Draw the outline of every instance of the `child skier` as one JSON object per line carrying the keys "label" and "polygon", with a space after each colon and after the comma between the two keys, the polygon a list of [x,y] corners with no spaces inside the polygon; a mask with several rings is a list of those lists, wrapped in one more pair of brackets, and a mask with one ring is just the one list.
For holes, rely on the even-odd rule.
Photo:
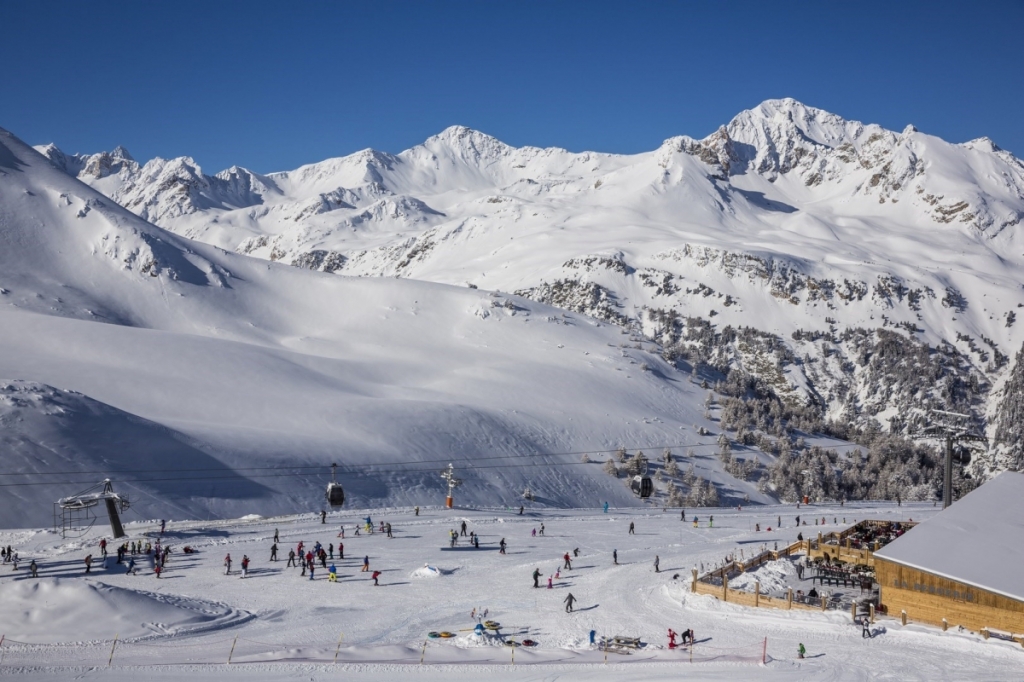
{"label": "child skier", "polygon": [[381,574],[380,570],[376,570],[372,572],[371,576],[372,580],[373,578],[374,586],[379,586],[378,579]]}

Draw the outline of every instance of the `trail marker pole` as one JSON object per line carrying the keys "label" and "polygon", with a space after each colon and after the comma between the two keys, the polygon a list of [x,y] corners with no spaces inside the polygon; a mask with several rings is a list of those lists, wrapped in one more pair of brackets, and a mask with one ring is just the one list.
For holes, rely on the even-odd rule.
{"label": "trail marker pole", "polygon": [[112,643],[111,651],[108,660],[108,667],[111,666],[114,653],[118,639],[118,634],[115,634],[115,637]]}
{"label": "trail marker pole", "polygon": [[234,638],[232,646],[227,660],[227,664],[230,665],[235,647],[237,643],[238,635]]}
{"label": "trail marker pole", "polygon": [[1,665],[5,654],[5,652],[2,646],[5,638],[5,634],[1,635],[0,636],[0,663]]}
{"label": "trail marker pole", "polygon": [[427,647],[428,640],[426,639],[425,638],[422,650],[421,655],[420,665],[423,665],[425,656],[425,651]]}
{"label": "trail marker pole", "polygon": [[511,665],[515,666],[514,665],[514,655],[516,647],[514,640],[513,639],[513,643],[511,647]]}
{"label": "trail marker pole", "polygon": [[339,639],[333,661],[333,664],[336,664],[339,654],[343,639],[343,633],[341,633]]}
{"label": "trail marker pole", "polygon": [[764,665],[766,664],[766,656],[767,638],[765,637],[763,646],[762,659],[761,663]]}

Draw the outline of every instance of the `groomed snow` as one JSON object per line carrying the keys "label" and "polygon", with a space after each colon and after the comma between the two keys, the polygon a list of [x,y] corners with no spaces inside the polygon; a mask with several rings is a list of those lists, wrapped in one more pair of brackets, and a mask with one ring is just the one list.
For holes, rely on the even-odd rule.
{"label": "groomed snow", "polygon": [[1024,601],[1024,517],[1019,512],[1024,494],[1024,473],[1003,472],[924,523],[920,524],[877,552],[879,556],[901,564]]}
{"label": "groomed snow", "polygon": [[[0,612],[14,618],[25,609],[39,608],[25,562],[34,557],[41,563],[39,584],[106,585],[133,595],[128,611],[139,623],[159,621],[153,606],[158,599],[216,603],[253,618],[196,633],[183,628],[116,645],[112,668],[106,667],[112,641],[110,612],[77,610],[81,598],[70,599],[69,621],[54,628],[42,619],[21,621],[21,638],[62,639],[63,646],[30,646],[6,641],[0,671],[33,680],[64,679],[81,673],[97,679],[125,680],[134,675],[159,680],[166,670],[191,679],[229,679],[240,670],[247,680],[324,679],[339,673],[362,679],[470,680],[484,675],[507,679],[659,680],[663,679],[862,680],[881,677],[904,680],[976,680],[1018,680],[1024,661],[1019,645],[913,624],[902,628],[895,619],[879,619],[872,639],[865,640],[846,612],[751,610],[688,592],[690,568],[720,561],[731,551],[795,539],[794,515],[825,517],[830,531],[833,518],[919,520],[935,513],[931,505],[851,504],[840,506],[690,509],[685,524],[676,512],[657,509],[555,510],[454,509],[422,508],[418,517],[409,508],[331,513],[323,526],[318,515],[212,522],[171,521],[163,540],[174,548],[164,576],[158,580],[148,567],[129,577],[114,562],[85,579],[81,559],[87,551],[98,556],[99,525],[83,538],[63,540],[49,532],[0,532],[0,543],[16,546],[23,560],[17,572],[0,566]],[[345,560],[337,560],[339,583],[330,583],[319,569],[313,582],[285,564],[288,550],[300,541],[338,544],[338,526],[345,525]],[[508,637],[536,640],[536,648],[511,651],[494,639],[473,637],[472,609],[484,609]],[[588,644],[591,629],[602,635],[639,636],[647,645],[634,655],[605,657]],[[685,651],[667,649],[666,629],[695,629],[694,663]],[[481,548],[449,547],[448,531],[463,522],[480,536]],[[354,533],[355,524],[366,515],[392,524],[395,538]],[[154,521],[128,524],[129,539],[156,540],[160,527]],[[533,568],[540,568],[543,582],[560,570],[551,590],[532,588]],[[360,569],[364,555],[382,575],[379,588]],[[281,535],[279,563],[267,560],[275,528]],[[440,579],[417,579],[425,564],[448,573]],[[241,579],[237,571],[243,553],[253,559],[249,578]],[[782,531],[756,532],[754,523],[774,523],[782,515]],[[448,630],[457,636],[447,641],[427,639],[427,632]],[[566,614],[562,602],[570,591],[578,600],[574,614]],[[580,548],[570,571],[562,568],[562,554]],[[223,558],[231,552],[234,574],[224,575]],[[802,641],[809,657],[799,662],[794,652]],[[506,556],[496,550],[501,537],[509,543]],[[189,556],[179,552],[186,543],[200,551]],[[758,665],[766,637],[768,664]],[[653,572],[654,555],[660,556],[661,573]],[[702,520],[695,530],[690,522],[694,512]],[[714,528],[707,528],[707,514],[715,514]],[[619,565],[612,565],[611,550],[618,550]],[[331,665],[341,637],[338,666]],[[545,536],[530,535],[544,523]],[[233,646],[232,667],[224,665]]]}

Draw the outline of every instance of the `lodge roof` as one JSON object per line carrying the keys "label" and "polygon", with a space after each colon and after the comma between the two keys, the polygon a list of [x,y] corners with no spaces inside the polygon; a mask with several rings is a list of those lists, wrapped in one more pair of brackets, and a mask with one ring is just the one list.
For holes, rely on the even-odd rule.
{"label": "lodge roof", "polygon": [[930,519],[923,522],[874,554],[875,558],[887,560],[1018,600],[1024,601],[1024,487],[1024,473],[1003,472]]}

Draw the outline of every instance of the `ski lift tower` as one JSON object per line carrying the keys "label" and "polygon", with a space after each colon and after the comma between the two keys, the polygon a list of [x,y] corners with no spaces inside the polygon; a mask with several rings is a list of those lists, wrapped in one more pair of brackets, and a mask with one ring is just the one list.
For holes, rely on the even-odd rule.
{"label": "ski lift tower", "polygon": [[909,435],[916,440],[936,439],[945,441],[944,483],[943,484],[943,509],[952,505],[952,480],[954,455],[954,443],[957,447],[956,457],[961,464],[967,464],[970,460],[970,449],[979,448],[989,440],[973,426],[971,416],[942,410],[930,409],[928,417],[928,424]]}
{"label": "ski lift tower", "polygon": [[113,491],[110,479],[105,479],[103,482],[77,494],[62,498],[55,504],[54,514],[55,518],[55,531],[57,524],[57,509],[60,508],[60,528],[62,537],[66,537],[67,532],[75,527],[76,521],[81,522],[88,521],[90,526],[95,522],[94,508],[102,502],[105,504],[114,540],[126,536],[118,513],[129,509],[129,499],[127,495]]}
{"label": "ski lift tower", "polygon": [[441,477],[447,481],[448,489],[446,500],[446,507],[450,509],[453,508],[453,492],[455,488],[462,484],[462,481],[454,476],[454,469],[453,464],[450,463],[447,468],[441,472]]}

